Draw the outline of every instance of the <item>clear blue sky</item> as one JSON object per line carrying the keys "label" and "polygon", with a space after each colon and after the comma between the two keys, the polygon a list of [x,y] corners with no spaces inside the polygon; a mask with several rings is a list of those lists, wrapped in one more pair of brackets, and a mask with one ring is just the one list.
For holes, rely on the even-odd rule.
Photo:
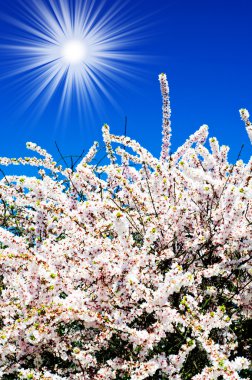
{"label": "clear blue sky", "polygon": [[[120,81],[109,90],[119,106],[117,107],[105,98],[103,106],[93,103],[92,120],[80,119],[73,104],[66,121],[57,124],[58,101],[61,96],[61,89],[58,90],[46,110],[40,118],[29,117],[36,109],[36,102],[26,113],[19,115],[22,108],[24,83],[21,75],[6,79],[5,72],[9,71],[15,57],[14,51],[11,57],[6,49],[1,48],[0,77],[0,119],[1,123],[0,156],[28,156],[25,146],[25,141],[32,141],[44,147],[57,158],[58,154],[54,144],[55,139],[65,155],[78,154],[84,149],[88,149],[94,140],[101,141],[101,125],[108,122],[114,134],[124,134],[124,116],[128,117],[128,135],[138,141],[155,155],[159,155],[161,138],[161,101],[158,78],[158,73],[165,72],[169,81],[172,112],[172,148],[173,152],[191,134],[203,124],[209,124],[210,136],[216,136],[220,143],[231,146],[230,161],[234,161],[243,143],[245,144],[242,157],[246,162],[251,154],[251,146],[239,116],[239,108],[246,107],[252,112],[252,27],[252,4],[250,0],[157,0],[153,1],[129,0],[129,9],[133,6],[132,17],[135,21],[142,16],[147,16],[145,23],[145,30],[136,35],[135,50],[145,54],[146,58],[131,63],[138,71],[138,75],[132,80]],[[0,0],[0,44],[6,46],[10,37],[17,36],[20,32],[15,24],[5,23],[6,15],[13,15],[20,21],[27,22],[26,16],[20,11],[22,2],[17,0],[13,0],[8,5],[5,0]],[[112,2],[107,0],[105,7],[109,8]],[[124,23],[130,23],[129,16]],[[9,169],[5,172],[14,172]],[[139,24],[144,24],[140,19]]]}

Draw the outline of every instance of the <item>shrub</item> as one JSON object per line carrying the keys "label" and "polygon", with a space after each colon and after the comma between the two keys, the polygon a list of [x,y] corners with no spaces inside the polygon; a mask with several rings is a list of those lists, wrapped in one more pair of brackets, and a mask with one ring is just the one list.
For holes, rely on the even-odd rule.
{"label": "shrub", "polygon": [[[163,140],[160,158],[155,158],[135,141],[127,137],[111,135],[108,125],[103,125],[103,137],[110,162],[106,165],[95,165],[93,160],[97,150],[96,142],[75,169],[63,168],[56,164],[47,152],[35,144],[28,143],[26,147],[40,154],[44,158],[0,159],[1,165],[27,164],[39,167],[39,176],[5,176],[0,183],[0,239],[1,245],[0,358],[2,379],[122,379],[127,380],[154,379],[237,379],[250,377],[251,310],[252,176],[252,157],[246,165],[240,158],[233,166],[227,160],[228,146],[219,146],[217,138],[209,138],[211,152],[204,145],[209,131],[205,124],[174,153],[170,155],[170,108],[166,75],[160,74],[160,79],[163,102]],[[252,130],[247,110],[241,110],[241,115],[252,141]]]}

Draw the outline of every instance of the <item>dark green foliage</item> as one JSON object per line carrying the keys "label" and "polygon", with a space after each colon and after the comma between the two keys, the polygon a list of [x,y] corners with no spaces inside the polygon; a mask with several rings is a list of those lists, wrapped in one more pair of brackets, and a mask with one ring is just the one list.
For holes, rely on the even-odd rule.
{"label": "dark green foliage", "polygon": [[234,322],[231,327],[235,333],[237,337],[238,345],[237,353],[236,356],[243,356],[247,358],[248,360],[252,361],[252,349],[251,351],[252,343],[252,319],[244,320],[246,319],[242,319],[239,321]]}
{"label": "dark green foliage", "polygon": [[242,370],[239,375],[240,375],[241,378],[251,379],[252,380],[252,369],[248,369],[246,370]]}
{"label": "dark green foliage", "polygon": [[127,373],[122,373],[117,375],[115,380],[130,380],[131,378],[131,376]]}
{"label": "dark green foliage", "polygon": [[152,351],[150,351],[150,354],[149,358],[157,354],[165,353],[167,356],[173,354],[178,354],[179,351],[182,345],[186,343],[186,339],[187,333],[186,334],[185,332],[183,336],[181,333],[166,333],[166,337],[161,339],[158,344],[154,347]]}
{"label": "dark green foliage", "polygon": [[67,369],[70,371],[68,372],[73,372],[76,370],[76,366],[72,361],[66,360],[66,361],[56,356],[52,353],[48,351],[46,351],[41,355],[42,361],[42,367],[44,367],[53,372],[55,368]]}
{"label": "dark green foliage", "polygon": [[111,360],[117,357],[127,360],[134,356],[133,345],[121,339],[118,335],[114,334],[113,334],[109,342],[108,343],[108,347],[104,347],[103,349],[96,353],[96,358],[99,363],[104,363],[108,360]]}
{"label": "dark green foliage", "polygon": [[152,325],[156,322],[156,319],[154,313],[148,313],[144,311],[141,315],[133,320],[129,325],[129,327],[139,329],[146,329]]}
{"label": "dark green foliage", "polygon": [[3,281],[4,280],[4,276],[2,275],[0,275],[0,297],[2,293],[2,289],[3,290],[6,288]]}
{"label": "dark green foliage", "polygon": [[209,338],[213,339],[214,342],[219,344],[223,344],[224,342],[223,331],[221,329],[217,328],[213,328],[210,333]]}
{"label": "dark green foliage", "polygon": [[71,332],[74,332],[84,330],[83,322],[81,321],[74,321],[67,324],[63,323],[61,323],[59,324],[56,331],[61,336],[63,336]]}
{"label": "dark green foliage", "polygon": [[64,299],[68,297],[68,296],[63,290],[59,295],[60,298]]}
{"label": "dark green foliage", "polygon": [[171,259],[167,259],[160,261],[157,266],[161,273],[164,274],[171,269],[171,264],[172,266],[173,260]]}
{"label": "dark green foliage", "polygon": [[19,378],[18,379],[18,374],[16,373],[14,374],[7,374],[3,375],[2,380],[18,380]]}
{"label": "dark green foliage", "polygon": [[194,376],[202,371],[204,367],[211,365],[208,359],[205,351],[196,346],[189,354],[186,360],[180,373],[183,380],[188,380],[190,379]]}
{"label": "dark green foliage", "polygon": [[135,245],[140,248],[141,247],[143,246],[143,236],[138,232],[133,232],[132,235],[134,242],[135,240]]}

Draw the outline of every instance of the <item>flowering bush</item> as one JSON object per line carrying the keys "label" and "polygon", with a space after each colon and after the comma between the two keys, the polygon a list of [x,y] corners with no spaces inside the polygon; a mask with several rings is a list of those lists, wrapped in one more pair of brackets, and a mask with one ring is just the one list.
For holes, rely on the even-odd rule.
{"label": "flowering bush", "polygon": [[[103,137],[110,163],[102,166],[92,164],[97,148],[97,142],[74,170],[58,166],[47,152],[34,144],[28,142],[27,147],[40,154],[44,158],[0,159],[1,165],[18,164],[34,165],[40,168],[38,177],[18,176],[5,176],[0,182],[0,259],[1,263],[0,330],[1,379],[82,379],[86,380],[111,379],[161,379],[249,379],[250,373],[249,329],[251,325],[251,291],[252,269],[251,265],[252,225],[252,157],[246,165],[240,158],[233,166],[227,160],[228,146],[219,146],[217,138],[209,138],[211,152],[204,145],[209,131],[205,124],[195,133],[173,154],[169,153],[171,135],[169,93],[166,75],[160,74],[160,79],[163,102],[163,141],[160,159],[154,157],[136,142],[127,137],[111,135],[107,124],[103,126]],[[252,141],[252,128],[247,110],[240,110],[241,115]]]}

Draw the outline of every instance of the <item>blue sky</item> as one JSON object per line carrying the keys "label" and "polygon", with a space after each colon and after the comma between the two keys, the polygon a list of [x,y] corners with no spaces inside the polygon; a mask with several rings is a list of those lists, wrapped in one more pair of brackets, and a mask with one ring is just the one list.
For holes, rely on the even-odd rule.
{"label": "blue sky", "polygon": [[[15,59],[15,50],[10,57],[7,47],[11,37],[18,38],[20,31],[15,23],[6,23],[6,16],[11,15],[20,21],[28,22],[25,15],[21,10],[23,1],[13,0],[8,5],[5,0],[0,0],[0,98],[0,116],[1,124],[0,155],[16,157],[28,155],[25,146],[25,141],[32,141],[40,145],[58,158],[58,154],[54,144],[55,139],[65,155],[74,155],[88,149],[94,140],[101,141],[101,125],[108,122],[114,134],[124,134],[124,117],[128,118],[127,134],[138,141],[155,155],[159,156],[161,140],[161,99],[158,78],[158,73],[165,72],[169,81],[172,112],[172,151],[182,144],[186,138],[203,124],[209,124],[210,136],[216,136],[222,144],[232,147],[229,155],[231,163],[236,159],[242,144],[246,144],[241,155],[246,162],[251,154],[251,146],[238,112],[244,106],[252,112],[252,53],[251,49],[252,33],[251,27],[252,11],[252,3],[248,0],[204,0],[157,0],[153,1],[129,0],[127,7],[130,11],[129,15],[120,21],[130,28],[130,17],[144,29],[136,33],[132,38],[132,50],[143,55],[143,59],[132,59],[131,68],[137,70],[137,75],[132,79],[120,77],[116,83],[109,87],[109,91],[116,104],[103,97],[103,104],[92,100],[92,118],[79,117],[74,103],[70,108],[68,116],[57,123],[58,105],[62,92],[59,88],[41,117],[33,117],[39,107],[39,98],[25,113],[23,105],[25,101],[22,92],[27,84],[20,74],[6,79],[5,74],[9,72]],[[107,10],[113,2],[108,0],[104,2]],[[4,170],[9,173],[17,172],[16,168]]]}

